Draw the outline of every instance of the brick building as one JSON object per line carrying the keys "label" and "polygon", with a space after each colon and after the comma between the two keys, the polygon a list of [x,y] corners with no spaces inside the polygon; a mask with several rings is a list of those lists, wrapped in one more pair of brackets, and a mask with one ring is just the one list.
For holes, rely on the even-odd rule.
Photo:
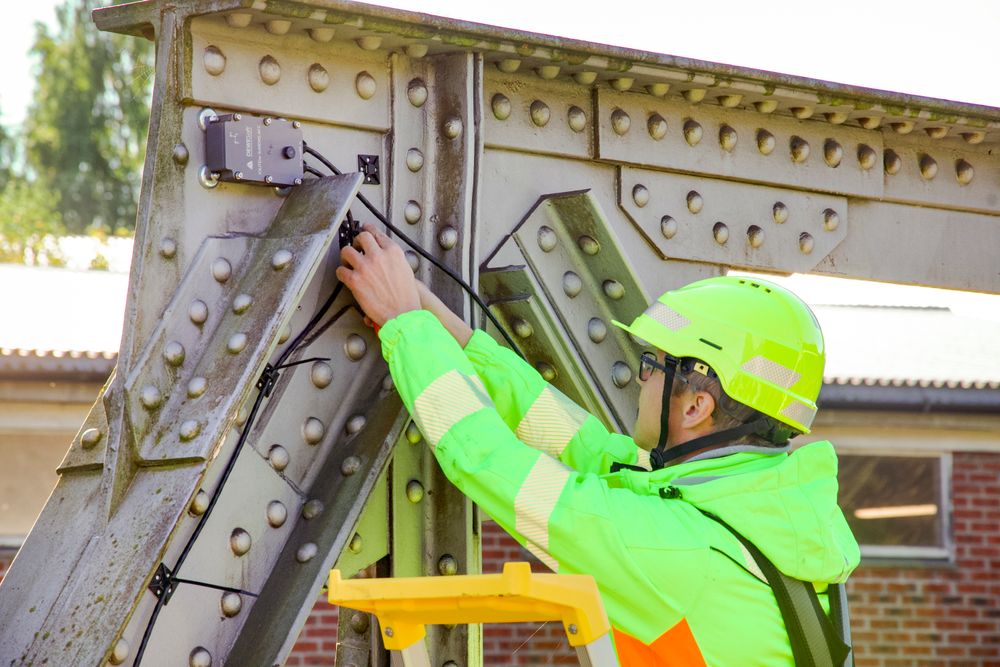
{"label": "brick building", "polygon": [[[828,371],[813,439],[830,438],[841,453],[841,501],[863,548],[863,563],[849,584],[857,665],[1000,665],[1000,323],[996,301],[965,303],[966,296],[935,291],[886,293],[870,285],[839,287],[835,294],[804,278],[790,285],[817,309],[829,347]],[[117,274],[0,267],[5,284],[31,285],[33,289],[0,296],[0,305],[9,324],[0,331],[0,480],[0,578],[54,484],[56,467],[114,363],[127,277]],[[557,623],[485,627],[484,644],[486,665],[576,664]],[[337,610],[319,599],[287,665],[333,665],[337,634]],[[534,559],[489,520],[482,529],[484,571],[497,572],[505,561]],[[93,301],[74,299],[66,287],[71,282],[84,293],[102,295]]]}

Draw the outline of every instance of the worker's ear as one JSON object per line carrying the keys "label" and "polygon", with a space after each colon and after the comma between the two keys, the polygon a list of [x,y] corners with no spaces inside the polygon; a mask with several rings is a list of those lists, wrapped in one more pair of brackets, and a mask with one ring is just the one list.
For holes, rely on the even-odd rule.
{"label": "worker's ear", "polygon": [[712,426],[712,415],[716,406],[715,398],[707,391],[687,391],[682,393],[682,417],[681,426],[686,429],[693,430]]}

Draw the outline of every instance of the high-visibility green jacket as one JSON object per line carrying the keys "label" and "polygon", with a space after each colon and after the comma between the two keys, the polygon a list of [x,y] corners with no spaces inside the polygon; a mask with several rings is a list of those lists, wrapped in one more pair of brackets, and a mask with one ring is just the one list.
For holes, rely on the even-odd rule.
{"label": "high-visibility green jacket", "polygon": [[557,572],[591,574],[597,581],[614,633],[622,665],[792,665],[791,648],[775,599],[752,559],[735,537],[697,508],[716,514],[756,545],[778,568],[790,576],[815,583],[826,609],[826,583],[844,581],[859,562],[859,549],[837,504],[837,458],[829,442],[810,443],[790,455],[743,453],[683,463],[652,472],[630,470],[608,473],[613,461],[649,468],[648,454],[627,437],[611,432],[543,380],[531,366],[478,330],[463,350],[430,312],[413,310],[387,322],[380,332],[383,353],[399,393],[449,479],[537,557]]}

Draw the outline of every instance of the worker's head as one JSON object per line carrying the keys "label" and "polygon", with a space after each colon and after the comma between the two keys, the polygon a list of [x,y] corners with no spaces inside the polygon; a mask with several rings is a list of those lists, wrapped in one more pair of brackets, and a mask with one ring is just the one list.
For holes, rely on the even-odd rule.
{"label": "worker's head", "polygon": [[[616,324],[652,347],[639,366],[640,397],[639,414],[634,435],[638,445],[648,448],[703,442],[706,449],[720,446],[720,440],[705,437],[714,434],[730,434],[729,445],[733,440],[753,444],[784,444],[790,436],[809,431],[816,409],[815,402],[822,382],[824,347],[820,327],[809,307],[789,291],[766,281],[727,275],[696,282],[664,294],[630,325]],[[667,419],[666,433],[660,426],[664,415]]]}

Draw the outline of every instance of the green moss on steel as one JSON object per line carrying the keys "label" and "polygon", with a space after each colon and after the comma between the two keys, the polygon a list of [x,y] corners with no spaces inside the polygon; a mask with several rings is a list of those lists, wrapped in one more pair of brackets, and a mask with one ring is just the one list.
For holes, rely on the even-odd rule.
{"label": "green moss on steel", "polygon": [[515,45],[515,52],[519,55],[523,57],[528,57],[534,54],[536,49],[534,45],[526,43],[523,43]]}
{"label": "green moss on steel", "polygon": [[767,96],[773,96],[776,90],[776,84],[768,82],[763,84],[763,88],[764,90],[763,94]]}
{"label": "green moss on steel", "polygon": [[621,72],[628,72],[633,68],[634,64],[632,61],[628,60],[612,59],[608,59],[606,69],[610,71]]}
{"label": "green moss on steel", "polygon": [[287,0],[268,0],[267,4],[263,11],[267,14],[272,14],[286,17],[302,19],[308,18],[312,15],[314,8],[298,2],[290,2]]}

